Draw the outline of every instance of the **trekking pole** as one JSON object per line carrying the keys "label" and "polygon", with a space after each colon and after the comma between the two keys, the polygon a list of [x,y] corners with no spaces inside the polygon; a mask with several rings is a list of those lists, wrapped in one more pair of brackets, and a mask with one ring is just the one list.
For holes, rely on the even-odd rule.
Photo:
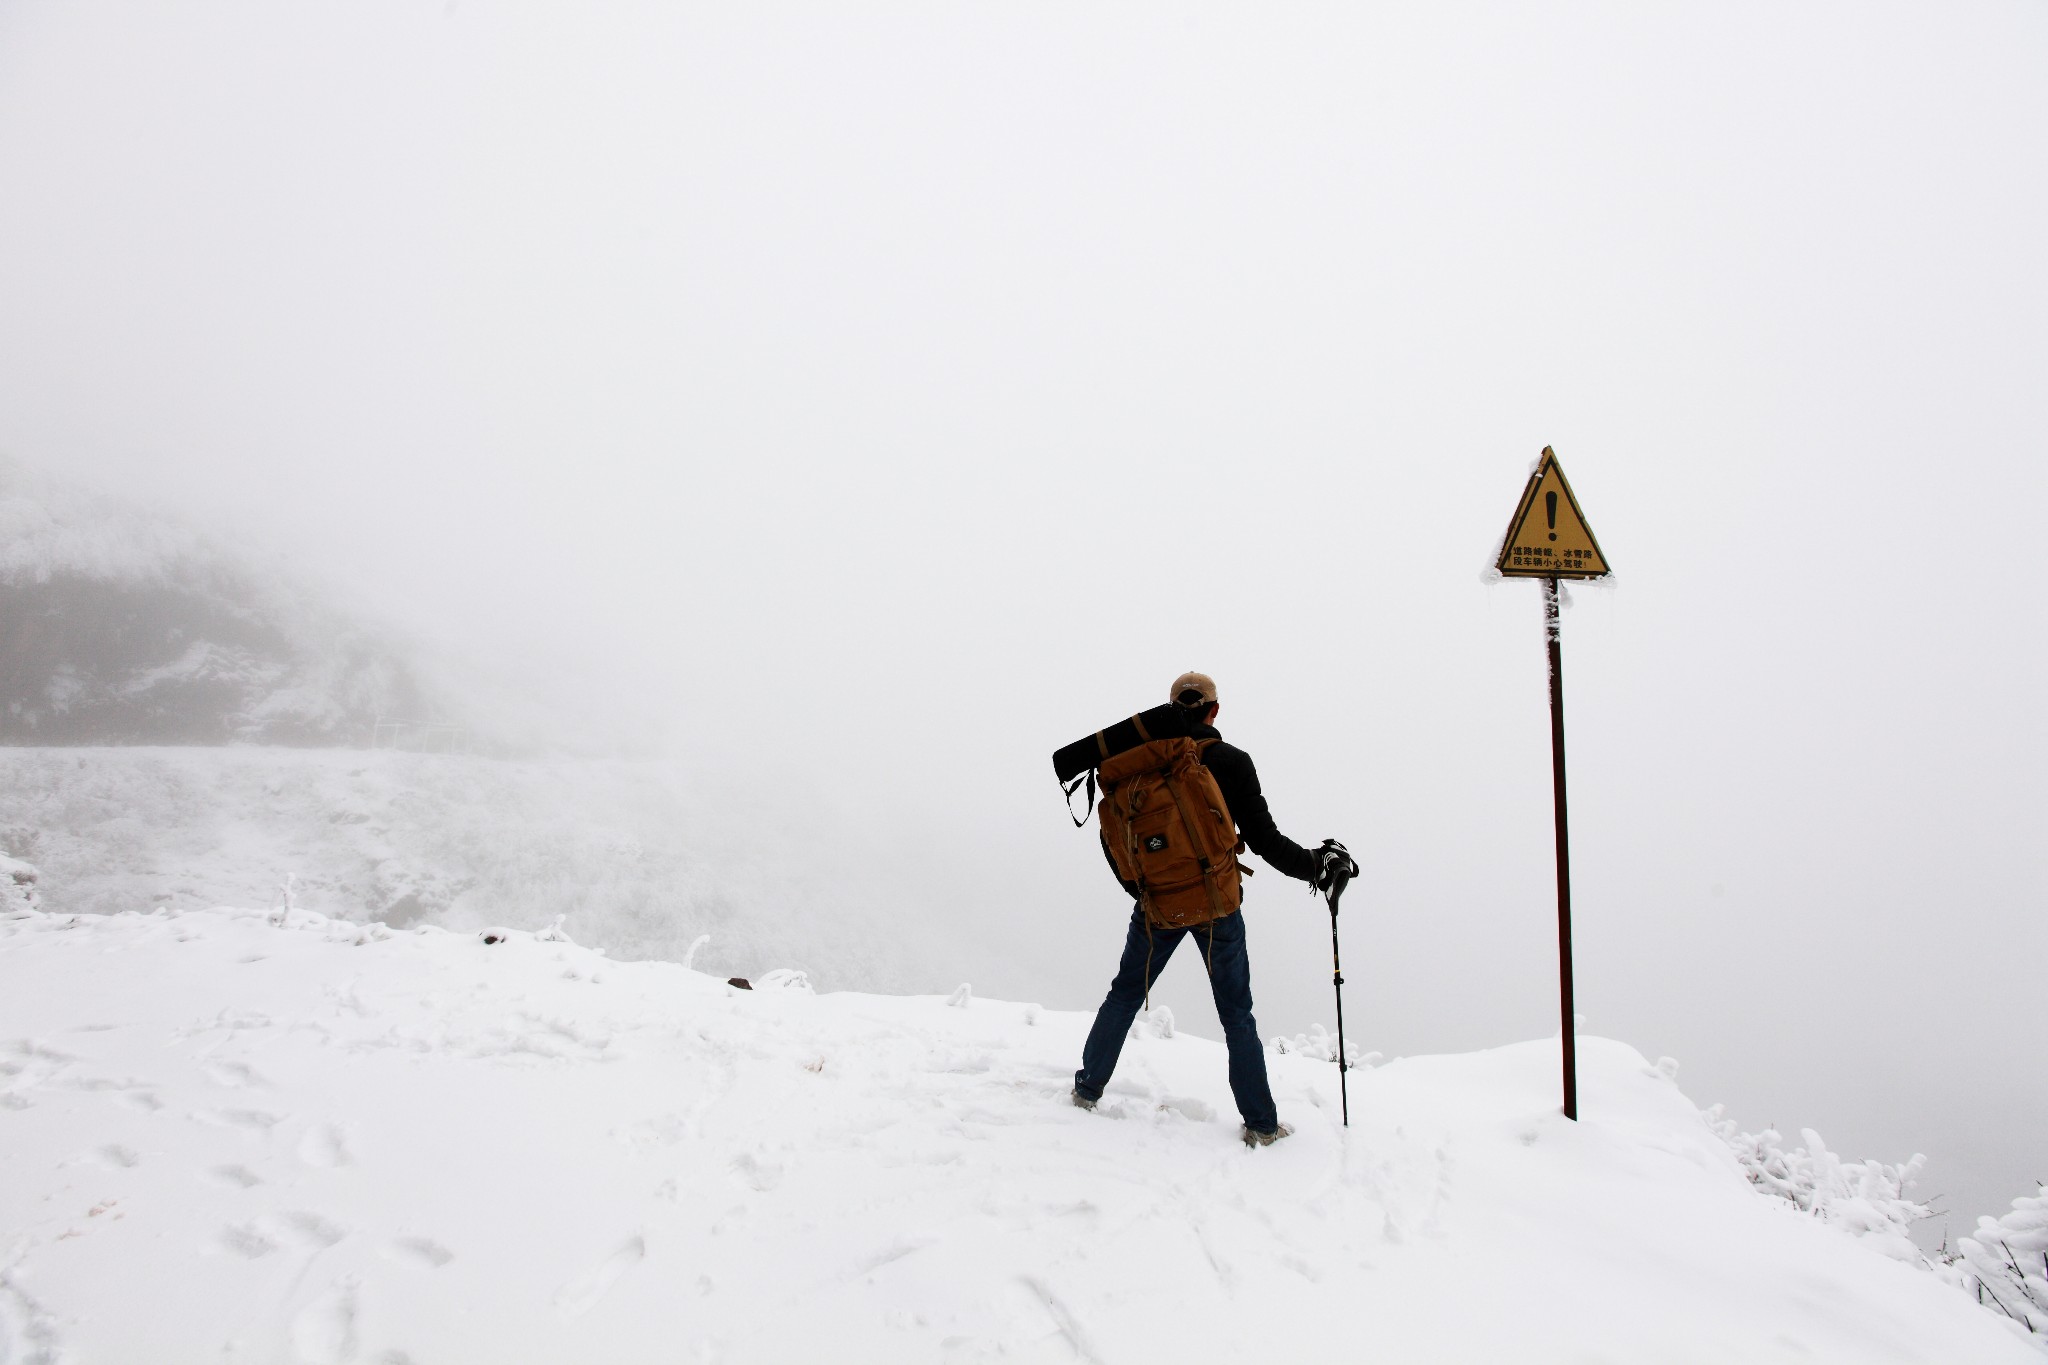
{"label": "trekking pole", "polygon": [[1348,1127],[1348,1052],[1345,1044],[1342,1002],[1342,977],[1338,929],[1338,909],[1342,894],[1349,881],[1358,874],[1358,866],[1341,844],[1329,841],[1344,859],[1330,868],[1328,885],[1322,889],[1331,917],[1333,965],[1333,986],[1335,997],[1338,1040],[1338,1063],[1340,1070],[1340,1094],[1344,1127]]}
{"label": "trekking pole", "polygon": [[1343,984],[1338,938],[1336,897],[1328,897],[1331,916],[1332,942],[1338,1042],[1338,1063],[1340,1071],[1340,1091],[1344,1127],[1348,1127],[1348,1056],[1345,1046],[1341,988]]}

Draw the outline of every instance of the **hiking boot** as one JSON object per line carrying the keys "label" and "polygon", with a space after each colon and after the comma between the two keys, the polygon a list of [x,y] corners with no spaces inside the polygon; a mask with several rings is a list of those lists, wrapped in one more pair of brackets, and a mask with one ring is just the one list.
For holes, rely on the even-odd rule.
{"label": "hiking boot", "polygon": [[1268,1146],[1293,1133],[1292,1126],[1280,1122],[1274,1129],[1267,1131],[1255,1130],[1247,1126],[1242,1129],[1242,1139],[1247,1147],[1259,1147]]}
{"label": "hiking boot", "polygon": [[1095,1109],[1098,1101],[1085,1096],[1076,1088],[1071,1093],[1070,1097],[1073,1104],[1077,1107],[1091,1111]]}

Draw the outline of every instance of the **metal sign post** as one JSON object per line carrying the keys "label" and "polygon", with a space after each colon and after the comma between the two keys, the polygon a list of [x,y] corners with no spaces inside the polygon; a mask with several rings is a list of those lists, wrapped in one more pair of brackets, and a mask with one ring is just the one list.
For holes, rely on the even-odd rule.
{"label": "metal sign post", "polygon": [[1549,678],[1557,888],[1563,1091],[1563,1112],[1568,1119],[1578,1119],[1566,773],[1561,645],[1560,579],[1593,579],[1610,572],[1551,448],[1545,447],[1510,526],[1495,568],[1504,576],[1542,579],[1544,594],[1545,630]]}
{"label": "metal sign post", "polygon": [[1560,585],[1557,576],[1544,579],[1546,634],[1548,652],[1558,911],[1558,929],[1563,1065],[1563,1113],[1572,1120],[1577,1120],[1577,1097],[1575,1036],[1576,1028],[1571,940],[1569,854],[1561,652]]}

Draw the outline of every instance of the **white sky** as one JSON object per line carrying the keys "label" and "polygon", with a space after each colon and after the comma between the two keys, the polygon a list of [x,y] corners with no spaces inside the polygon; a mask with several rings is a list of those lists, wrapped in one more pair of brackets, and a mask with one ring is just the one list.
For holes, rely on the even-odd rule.
{"label": "white sky", "polygon": [[[1928,1152],[1959,1231],[2048,1173],[2048,1049],[2034,1020],[2048,948],[2041,527],[2048,332],[2048,10],[2037,4],[728,6],[56,4],[0,2],[0,449],[241,526],[418,629],[484,652],[557,700],[567,729],[613,717],[737,788],[823,790],[842,809],[836,828],[775,831],[798,861],[841,860],[851,894],[901,898],[893,932],[950,945],[979,992],[1085,1007],[1111,974],[1122,909],[1089,835],[1069,829],[1045,760],[1051,748],[1145,704],[1188,666],[1220,679],[1225,732],[1255,754],[1285,831],[1350,841],[1368,867],[1348,914],[1349,1020],[1388,1054],[1493,1045],[1555,1028],[1547,735],[1537,589],[1479,580],[1537,450],[1553,443],[1619,577],[1566,616],[1581,1002],[1590,1029],[1681,1058],[1688,1092],[1754,1125],[1813,1126],[1853,1156]],[[1329,1018],[1326,923],[1299,887],[1269,873],[1250,883],[1255,981],[1268,1033]],[[1178,963],[1165,993],[1187,1024],[1213,1032],[1199,975]]]}

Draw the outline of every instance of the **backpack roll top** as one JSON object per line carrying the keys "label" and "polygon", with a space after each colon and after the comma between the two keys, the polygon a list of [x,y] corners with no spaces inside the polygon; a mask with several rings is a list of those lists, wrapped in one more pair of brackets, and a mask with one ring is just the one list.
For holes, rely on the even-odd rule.
{"label": "backpack roll top", "polygon": [[1063,786],[1082,778],[1106,759],[1148,741],[1190,735],[1189,713],[1177,704],[1167,703],[1124,718],[1054,751],[1053,761],[1057,778]]}
{"label": "backpack roll top", "polygon": [[1151,741],[1106,759],[1099,768],[1101,834],[1121,877],[1139,886],[1142,905],[1153,922],[1173,928],[1206,923],[1236,913],[1241,901],[1240,869],[1234,855],[1239,843],[1233,820],[1215,778],[1201,761],[1201,748],[1215,741],[1179,737]]}

